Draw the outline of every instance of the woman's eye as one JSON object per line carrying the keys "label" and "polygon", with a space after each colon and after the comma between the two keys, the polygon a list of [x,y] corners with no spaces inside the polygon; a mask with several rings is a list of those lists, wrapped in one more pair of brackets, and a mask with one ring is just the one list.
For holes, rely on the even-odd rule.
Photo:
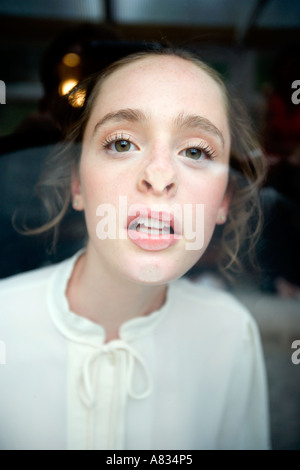
{"label": "woman's eye", "polygon": [[126,152],[130,150],[132,145],[130,141],[126,140],[116,140],[113,145],[114,149],[118,152]]}
{"label": "woman's eye", "polygon": [[138,149],[137,148],[133,143],[128,140],[124,139],[119,139],[112,142],[105,146],[111,150],[118,152],[126,152],[134,150]]}
{"label": "woman's eye", "polygon": [[199,148],[193,147],[189,148],[188,148],[183,151],[184,156],[194,160],[198,160],[207,158],[206,152]]}

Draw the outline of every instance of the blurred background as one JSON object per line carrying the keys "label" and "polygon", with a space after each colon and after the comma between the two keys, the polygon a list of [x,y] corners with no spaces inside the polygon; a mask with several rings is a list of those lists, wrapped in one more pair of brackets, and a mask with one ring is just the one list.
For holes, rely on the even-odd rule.
{"label": "blurred background", "polygon": [[[299,273],[300,251],[300,91],[292,87],[295,81],[300,81],[300,1],[295,0],[32,0],[0,0],[0,78],[6,86],[0,89],[0,278],[5,277],[63,259],[73,254],[84,243],[84,233],[77,228],[81,216],[70,209],[60,232],[56,252],[51,251],[51,236],[23,236],[15,230],[12,221],[19,227],[24,223],[33,228],[45,218],[44,210],[35,194],[34,187],[45,166],[45,161],[61,137],[55,118],[56,97],[63,96],[83,78],[129,52],[140,49],[146,41],[162,41],[181,46],[192,45],[204,59],[216,68],[244,100],[267,157],[268,173],[261,195],[265,221],[257,252],[260,270],[246,272],[234,287],[230,287],[213,269],[214,251],[209,252],[196,272],[199,282],[216,282],[233,291],[255,316],[261,331],[268,373],[273,449],[300,449],[300,365],[292,362],[292,342],[300,338],[300,278]],[[70,113],[81,106],[79,97],[70,104]]]}

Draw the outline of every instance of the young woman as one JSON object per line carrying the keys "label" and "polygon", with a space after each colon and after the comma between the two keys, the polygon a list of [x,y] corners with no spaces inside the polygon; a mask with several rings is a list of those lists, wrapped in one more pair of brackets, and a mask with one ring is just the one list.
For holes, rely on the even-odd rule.
{"label": "young woman", "polygon": [[225,257],[227,264],[233,263],[247,222],[253,212],[257,184],[261,177],[263,165],[260,153],[247,128],[235,109],[219,76],[209,67],[187,52],[164,49],[132,55],[121,60],[74,91],[70,99],[81,97],[86,100],[79,120],[67,133],[68,144],[48,174],[45,184],[52,189],[61,209],[45,228],[57,225],[71,201],[75,210],[84,212],[88,236],[86,248],[64,262],[2,281],[0,291],[0,335],[6,350],[6,363],[0,369],[0,448],[5,449],[263,449],[269,446],[266,384],[262,352],[257,328],[249,312],[226,292],[194,284],[181,278],[201,257],[209,244],[216,225],[224,225]]}

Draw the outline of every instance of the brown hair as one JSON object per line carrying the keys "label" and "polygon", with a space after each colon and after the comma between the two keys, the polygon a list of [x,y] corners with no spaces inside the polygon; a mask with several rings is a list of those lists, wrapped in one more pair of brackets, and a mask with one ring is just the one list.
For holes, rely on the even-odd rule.
{"label": "brown hair", "polygon": [[241,267],[238,255],[247,241],[247,253],[254,253],[254,249],[259,233],[261,225],[261,213],[258,201],[258,189],[263,180],[265,173],[265,165],[263,155],[252,128],[246,111],[238,99],[233,96],[218,73],[194,54],[185,49],[167,48],[162,47],[157,50],[150,50],[130,55],[114,63],[103,71],[88,78],[75,87],[64,100],[63,105],[67,104],[70,112],[70,102],[80,99],[85,103],[81,108],[72,108],[72,113],[78,114],[66,121],[67,113],[60,109],[60,122],[63,118],[62,128],[65,134],[65,141],[60,149],[51,159],[45,175],[39,183],[38,188],[45,203],[49,214],[49,221],[40,227],[28,232],[37,234],[53,228],[56,237],[59,224],[68,210],[71,200],[71,183],[72,173],[78,166],[80,159],[82,138],[95,101],[104,80],[114,72],[123,66],[134,62],[146,57],[150,54],[176,56],[193,63],[207,73],[219,86],[223,94],[231,137],[229,187],[231,198],[227,222],[222,228],[222,232],[220,240],[220,250],[219,265],[222,269]]}

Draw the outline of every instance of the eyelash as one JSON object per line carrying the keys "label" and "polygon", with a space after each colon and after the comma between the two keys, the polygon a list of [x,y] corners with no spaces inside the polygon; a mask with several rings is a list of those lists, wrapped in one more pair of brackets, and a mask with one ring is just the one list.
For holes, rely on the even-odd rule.
{"label": "eyelash", "polygon": [[[216,158],[216,153],[208,144],[204,143],[200,143],[195,144],[188,144],[186,148],[182,151],[185,151],[189,149],[195,149],[204,152],[209,160],[212,160]],[[193,160],[196,161],[198,160]]]}
{"label": "eyelash", "polygon": [[118,141],[122,141],[123,140],[133,144],[133,143],[130,136],[123,134],[114,134],[116,135],[109,136],[103,141],[102,146],[104,149],[108,149],[109,146],[114,143]]}
{"label": "eyelash", "polygon": [[[131,137],[122,133],[118,134],[116,134],[106,137],[102,144],[103,149],[108,149],[112,144],[122,140],[134,145],[135,145],[132,141]],[[217,156],[215,152],[209,145],[205,143],[200,143],[202,144],[196,143],[198,144],[188,144],[185,149],[181,151],[181,152],[185,151],[189,149],[195,149],[204,152],[209,160],[213,160]],[[193,161],[193,160],[192,158],[189,159]],[[198,160],[194,160],[195,162]]]}

